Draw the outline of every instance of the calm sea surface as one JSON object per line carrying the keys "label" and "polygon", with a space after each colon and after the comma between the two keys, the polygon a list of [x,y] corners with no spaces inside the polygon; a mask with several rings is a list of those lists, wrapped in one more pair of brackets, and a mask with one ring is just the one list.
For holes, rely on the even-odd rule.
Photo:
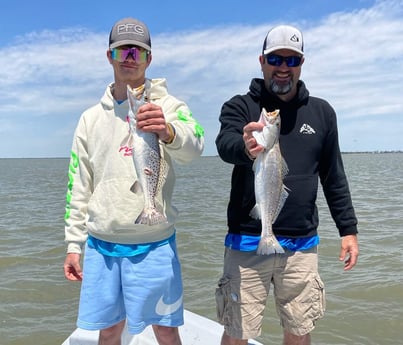
{"label": "calm sea surface", "polygon": [[[319,321],[313,335],[313,344],[338,345],[387,345],[403,344],[403,153],[382,154],[345,154],[344,161],[359,222],[361,255],[354,271],[344,272],[338,258],[340,241],[321,194],[319,195],[321,244],[319,249],[321,274],[326,286],[327,308],[325,318]],[[63,221],[68,159],[0,159],[0,345],[59,345],[74,330],[80,284],[64,280],[62,268],[65,254]],[[203,157],[190,165],[177,167],[177,181],[174,201],[181,214],[177,225],[179,250],[182,262],[185,290],[185,308],[215,320],[214,290],[222,268],[223,240],[226,230],[225,214],[228,199],[231,167],[216,157]],[[281,344],[282,332],[270,298],[266,312],[263,333],[258,340],[265,344]]]}

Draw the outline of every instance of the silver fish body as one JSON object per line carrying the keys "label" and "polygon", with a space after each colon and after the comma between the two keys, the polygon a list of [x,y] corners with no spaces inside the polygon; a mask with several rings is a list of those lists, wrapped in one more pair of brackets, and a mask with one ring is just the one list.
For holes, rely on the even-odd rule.
{"label": "silver fish body", "polygon": [[251,212],[251,216],[257,219],[261,219],[262,226],[261,237],[256,254],[263,255],[268,255],[276,253],[284,253],[284,250],[278,242],[272,230],[272,225],[275,221],[283,206],[288,195],[286,188],[283,183],[283,179],[288,172],[288,168],[281,154],[279,143],[281,121],[278,110],[268,113],[263,107],[259,121],[265,125],[264,129],[260,132],[254,132],[253,134],[259,144],[265,147],[265,150],[256,157],[253,167],[255,178],[255,194],[256,204]]}
{"label": "silver fish body", "polygon": [[147,90],[147,86],[140,98],[128,84],[127,91],[129,106],[129,121],[132,138],[132,156],[134,165],[138,180],[134,184],[132,189],[136,193],[142,192],[144,200],[144,207],[142,211],[135,221],[135,224],[139,224],[154,225],[167,222],[167,220],[163,213],[158,209],[156,201],[156,196],[165,181],[167,165],[161,156],[158,136],[154,133],[146,132],[140,130],[136,128],[136,115],[139,107],[145,103],[145,97]]}

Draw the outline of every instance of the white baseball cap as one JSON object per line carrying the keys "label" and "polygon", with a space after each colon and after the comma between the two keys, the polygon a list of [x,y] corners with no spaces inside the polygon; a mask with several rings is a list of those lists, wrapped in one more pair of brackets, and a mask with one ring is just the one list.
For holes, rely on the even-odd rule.
{"label": "white baseball cap", "polygon": [[292,26],[286,25],[280,25],[271,29],[268,33],[264,41],[263,48],[263,56],[277,50],[282,49],[288,49],[296,52],[302,55],[304,54],[303,49],[303,37],[301,32],[296,28]]}

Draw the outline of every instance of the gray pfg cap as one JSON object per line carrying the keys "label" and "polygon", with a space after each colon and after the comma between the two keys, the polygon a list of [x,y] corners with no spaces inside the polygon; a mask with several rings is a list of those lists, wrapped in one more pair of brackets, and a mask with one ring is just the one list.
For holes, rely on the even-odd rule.
{"label": "gray pfg cap", "polygon": [[141,47],[151,52],[151,41],[149,31],[146,25],[142,22],[136,19],[132,18],[124,18],[115,23],[110,33],[109,38],[109,47],[110,49],[125,45],[133,45]]}

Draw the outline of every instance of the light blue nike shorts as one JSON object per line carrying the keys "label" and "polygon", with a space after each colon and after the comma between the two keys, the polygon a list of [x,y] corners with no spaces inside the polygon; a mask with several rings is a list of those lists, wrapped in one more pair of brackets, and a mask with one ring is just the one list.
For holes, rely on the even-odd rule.
{"label": "light blue nike shorts", "polygon": [[128,331],[133,334],[139,334],[149,325],[158,325],[170,327],[177,327],[183,325],[183,289],[180,263],[177,253],[175,241],[164,245],[160,246],[147,253],[131,257],[118,257],[104,256],[92,248],[86,246],[83,267],[83,279],[81,289],[77,327],[88,330],[99,330],[107,328],[127,319]]}

